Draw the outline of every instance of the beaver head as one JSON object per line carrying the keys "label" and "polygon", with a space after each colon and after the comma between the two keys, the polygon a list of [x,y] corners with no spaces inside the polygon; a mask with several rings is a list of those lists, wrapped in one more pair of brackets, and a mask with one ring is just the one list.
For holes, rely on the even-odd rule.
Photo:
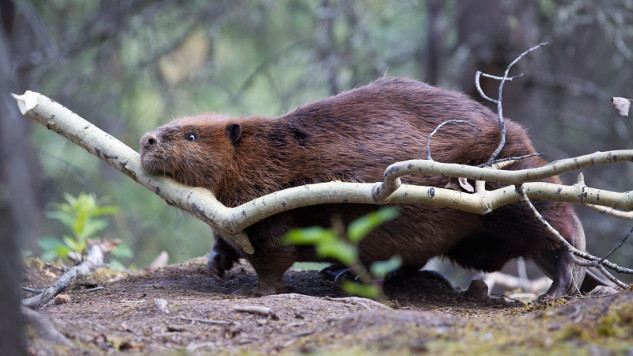
{"label": "beaver head", "polygon": [[230,117],[220,115],[206,114],[198,116],[177,119],[168,124],[159,127],[154,131],[145,133],[141,139],[141,161],[144,169],[153,174],[172,177],[177,181],[186,185],[204,187],[216,193],[218,185],[223,177],[222,168],[230,165],[233,156],[234,144],[241,139],[242,128],[241,124],[231,121]]}

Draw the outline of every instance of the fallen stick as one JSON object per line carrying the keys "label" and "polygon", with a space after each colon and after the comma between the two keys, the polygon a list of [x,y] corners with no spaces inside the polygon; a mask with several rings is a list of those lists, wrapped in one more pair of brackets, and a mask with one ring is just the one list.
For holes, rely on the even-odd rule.
{"label": "fallen stick", "polygon": [[270,308],[262,306],[235,305],[234,307],[233,305],[233,310],[237,312],[242,312],[267,316],[274,320],[277,320],[278,318],[276,314]]}
{"label": "fallen stick", "polygon": [[55,296],[70,285],[74,281],[79,278],[88,274],[102,264],[105,256],[117,246],[119,242],[115,242],[103,240],[91,242],[88,247],[86,257],[82,263],[66,270],[53,284],[48,287],[43,289],[39,294],[23,300],[22,304],[27,307],[33,308],[37,308],[52,300]]}

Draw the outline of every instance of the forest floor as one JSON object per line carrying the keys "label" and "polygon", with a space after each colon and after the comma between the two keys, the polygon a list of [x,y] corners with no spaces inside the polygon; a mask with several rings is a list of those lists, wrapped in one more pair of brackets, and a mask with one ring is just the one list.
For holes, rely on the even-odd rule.
{"label": "forest floor", "polygon": [[[257,279],[248,265],[240,264],[227,273],[223,282],[216,282],[205,274],[205,259],[199,258],[185,263],[166,266],[152,271],[111,272],[102,270],[77,282],[63,293],[70,297],[66,303],[48,305],[39,310],[73,343],[72,347],[53,345],[46,341],[32,328],[28,328],[30,355],[165,354],[234,354],[401,355],[427,353],[434,355],[466,354],[470,355],[549,354],[629,354],[633,352],[633,292],[624,292],[610,296],[559,300],[547,303],[526,304],[499,297],[480,297],[459,290],[433,272],[419,272],[415,277],[386,287],[387,299],[379,301],[346,296],[337,285],[312,270],[291,270],[285,274],[289,293],[255,298],[240,296],[241,291],[254,287]],[[24,286],[41,288],[53,281],[56,277],[37,260],[29,260],[25,269]]]}

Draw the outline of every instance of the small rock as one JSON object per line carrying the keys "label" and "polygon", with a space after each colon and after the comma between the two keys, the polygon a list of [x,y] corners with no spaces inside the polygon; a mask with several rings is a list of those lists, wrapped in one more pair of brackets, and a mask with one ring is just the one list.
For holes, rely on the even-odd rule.
{"label": "small rock", "polygon": [[167,325],[166,327],[168,332],[181,332],[186,330],[187,329],[183,326],[175,325]]}
{"label": "small rock", "polygon": [[128,325],[124,322],[122,322],[119,326],[118,330],[123,331],[129,332],[133,332],[133,330],[127,326]]}
{"label": "small rock", "polygon": [[588,295],[593,296],[607,296],[621,292],[621,290],[615,287],[609,286],[596,286],[592,291],[588,293]]}
{"label": "small rock", "polygon": [[66,294],[58,294],[54,299],[55,304],[59,305],[62,304],[69,303],[71,300],[70,296]]}
{"label": "small rock", "polygon": [[488,298],[488,287],[483,281],[479,280],[472,280],[468,288],[463,294],[465,297],[470,298],[481,300]]}
{"label": "small rock", "polygon": [[167,314],[169,314],[169,310],[167,308],[168,303],[167,300],[161,298],[157,298],[155,299],[154,300],[154,305],[161,311]]}

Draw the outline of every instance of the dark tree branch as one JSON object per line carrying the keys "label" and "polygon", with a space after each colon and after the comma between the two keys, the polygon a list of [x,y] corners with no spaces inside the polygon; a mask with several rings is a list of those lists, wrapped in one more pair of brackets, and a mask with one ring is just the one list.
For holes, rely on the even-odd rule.
{"label": "dark tree branch", "polygon": [[432,161],[430,146],[430,142],[431,138],[440,128],[446,124],[451,123],[461,123],[469,125],[473,127],[479,131],[481,131],[481,129],[475,125],[469,122],[463,120],[459,120],[453,119],[452,120],[448,120],[440,124],[431,132],[427,138],[426,145],[427,154],[426,159]]}
{"label": "dark tree branch", "polygon": [[[509,73],[513,66],[527,54],[539,48],[548,44],[549,43],[544,42],[525,51],[512,61],[507,67],[503,77],[498,77],[477,71],[475,79],[475,84],[480,94],[483,98],[496,104],[497,106],[497,113],[500,131],[500,141],[498,146],[488,160],[487,165],[492,164],[496,159],[505,145],[506,139],[506,129],[503,114],[503,108],[502,104],[503,98],[502,94],[504,85],[506,81],[510,81],[523,75],[513,76],[515,77],[509,77]],[[485,94],[481,88],[480,82],[480,78],[482,75],[489,78],[500,80],[497,99],[492,99]]]}

